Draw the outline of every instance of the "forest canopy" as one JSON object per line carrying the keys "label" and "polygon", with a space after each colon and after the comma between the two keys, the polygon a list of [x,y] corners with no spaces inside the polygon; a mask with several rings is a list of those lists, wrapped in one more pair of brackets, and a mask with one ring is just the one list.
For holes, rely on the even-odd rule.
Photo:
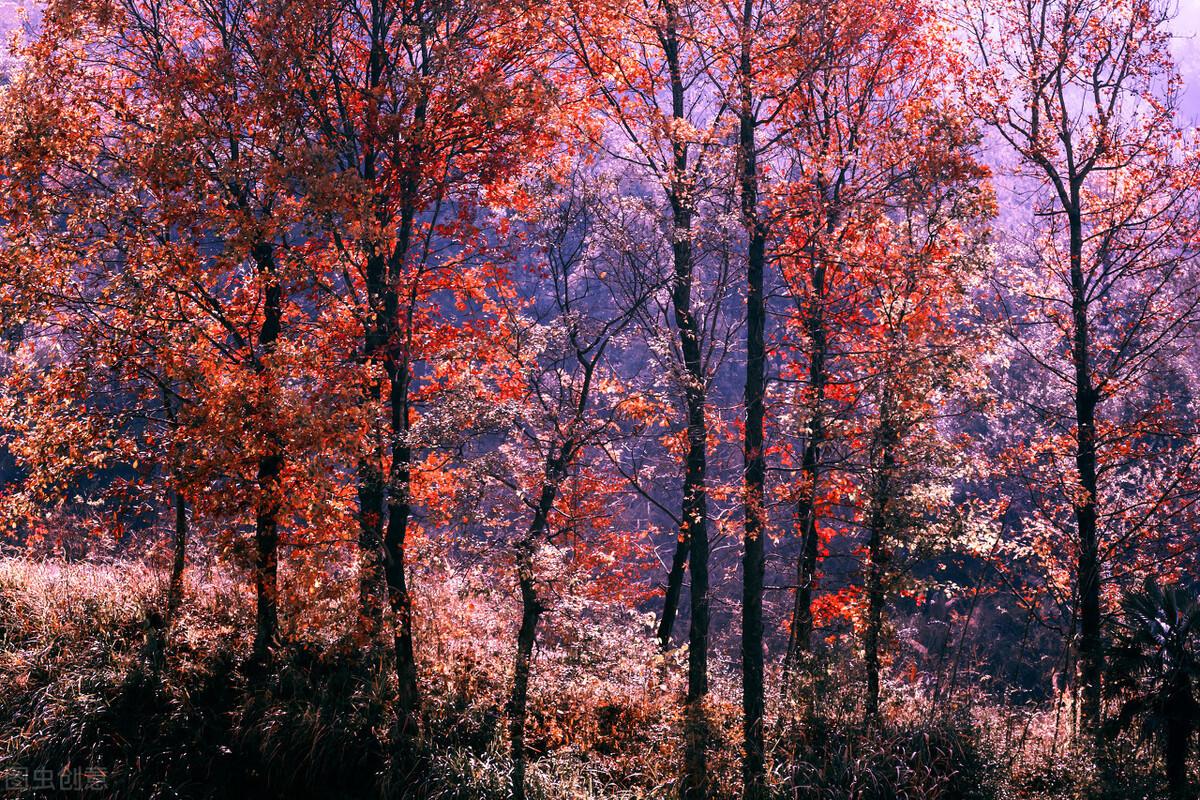
{"label": "forest canopy", "polygon": [[[876,798],[1191,798],[1198,782],[1200,391],[1200,140],[1179,107],[1185,83],[1172,56],[1175,6],[1158,0],[51,0],[23,12],[4,62],[0,128],[0,668],[0,769],[30,798],[35,771],[63,796],[147,797]],[[87,789],[58,782],[83,764],[96,773]]]}

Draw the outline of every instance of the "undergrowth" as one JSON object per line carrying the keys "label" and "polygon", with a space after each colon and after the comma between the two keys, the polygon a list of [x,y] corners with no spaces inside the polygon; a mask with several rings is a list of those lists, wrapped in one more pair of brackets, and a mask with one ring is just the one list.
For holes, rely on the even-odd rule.
{"label": "undergrowth", "polygon": [[[400,732],[391,701],[395,692],[386,657],[354,638],[352,620],[326,601],[320,626],[292,629],[266,670],[247,661],[253,606],[234,583],[193,571],[184,615],[165,634],[154,622],[164,591],[156,572],[136,564],[66,564],[0,560],[0,743],[0,771],[9,797],[202,798],[414,798],[418,800],[500,800],[507,797],[506,691],[511,661],[512,601],[461,576],[423,582],[418,606],[423,702],[422,733],[415,739]],[[835,660],[817,668],[800,704],[775,700],[769,737],[776,797],[848,800],[1065,800],[1081,796],[1089,781],[1080,759],[1044,710],[1017,713],[977,704],[935,709],[918,697],[893,691],[883,720],[868,726],[858,720],[854,676]],[[529,796],[541,800],[607,800],[672,797],[681,756],[679,707],[687,653],[656,648],[646,616],[580,599],[562,598],[559,614],[550,616],[537,656],[529,725]],[[711,729],[710,771],[713,798],[736,798],[739,789],[740,697],[731,665],[717,661],[708,713]],[[1122,760],[1127,798],[1156,796],[1144,755]]]}

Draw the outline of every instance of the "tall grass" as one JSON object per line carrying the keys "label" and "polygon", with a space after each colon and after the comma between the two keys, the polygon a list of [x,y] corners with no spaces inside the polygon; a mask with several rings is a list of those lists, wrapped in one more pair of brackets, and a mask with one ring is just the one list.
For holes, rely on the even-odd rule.
{"label": "tall grass", "polygon": [[[353,576],[317,595],[284,592],[287,639],[267,674],[249,669],[252,602],[235,575],[199,569],[190,572],[184,613],[166,635],[153,622],[166,590],[160,574],[138,563],[69,563],[0,559],[0,774],[27,776],[85,769],[104,779],[91,791],[41,792],[38,796],[136,798],[416,798],[420,800],[498,800],[507,796],[507,749],[504,720],[516,612],[510,596],[469,571],[429,573],[418,585],[418,640],[424,707],[423,734],[416,744],[398,736],[391,703],[395,687],[386,663],[355,638],[352,609]],[[882,723],[862,726],[854,660],[844,656],[814,667],[800,703],[784,705],[774,697],[770,743],[777,797],[840,800],[1070,800],[1081,796],[1090,779],[1066,729],[1063,708],[1005,710],[978,702],[933,708],[917,689],[893,686]],[[530,797],[546,800],[628,800],[672,797],[681,756],[679,707],[687,653],[657,649],[649,616],[584,597],[561,597],[537,652],[530,712]],[[711,769],[714,799],[735,798],[739,791],[740,699],[734,666],[717,657],[708,714],[712,728]],[[1155,797],[1152,756],[1132,745],[1120,779],[1133,797]]]}

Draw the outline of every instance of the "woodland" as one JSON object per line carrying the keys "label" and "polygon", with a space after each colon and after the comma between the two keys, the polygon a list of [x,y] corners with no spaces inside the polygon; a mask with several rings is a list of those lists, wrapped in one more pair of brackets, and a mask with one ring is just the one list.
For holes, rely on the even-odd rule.
{"label": "woodland", "polygon": [[1160,0],[47,0],[16,10],[0,72],[0,767],[5,797],[818,800],[1187,800],[1200,796],[1200,137],[1180,107],[1186,86],[1173,55],[1175,5]]}

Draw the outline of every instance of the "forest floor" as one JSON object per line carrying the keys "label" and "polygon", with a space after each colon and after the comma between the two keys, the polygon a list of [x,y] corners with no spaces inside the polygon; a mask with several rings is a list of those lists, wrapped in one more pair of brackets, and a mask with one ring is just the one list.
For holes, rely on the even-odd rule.
{"label": "forest floor", "polygon": [[[419,596],[419,627],[424,724],[419,743],[398,746],[389,671],[350,635],[353,616],[330,595],[308,605],[294,598],[284,605],[286,639],[266,672],[248,664],[254,607],[240,585],[211,570],[192,569],[182,616],[163,637],[153,619],[165,593],[163,575],[139,563],[74,563],[0,559],[0,772],[6,797],[219,798],[501,798],[508,797],[504,707],[512,650],[512,601],[453,574],[421,583],[435,594]],[[1081,797],[1088,779],[1061,718],[1046,709],[1003,710],[978,702],[933,710],[919,698],[894,691],[883,726],[868,730],[856,722],[856,699],[835,664],[813,683],[806,706],[786,716],[776,706],[769,741],[777,797],[1054,800]],[[551,800],[671,797],[681,759],[678,708],[687,653],[658,651],[643,615],[593,604],[561,614],[538,648],[530,712],[530,797]],[[740,698],[732,669],[718,662],[709,709],[713,797],[737,797]],[[1159,797],[1153,760],[1140,750],[1127,760],[1113,800]]]}

